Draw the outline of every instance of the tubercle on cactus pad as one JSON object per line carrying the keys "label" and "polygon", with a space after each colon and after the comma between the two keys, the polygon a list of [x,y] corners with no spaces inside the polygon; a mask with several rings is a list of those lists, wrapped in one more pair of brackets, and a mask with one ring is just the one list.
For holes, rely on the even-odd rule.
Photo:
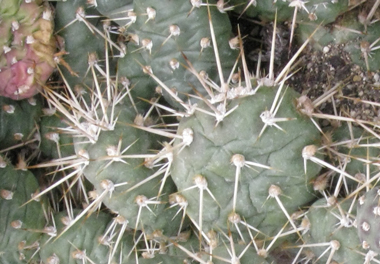
{"label": "tubercle on cactus pad", "polygon": [[1,10],[1,14],[2,20],[0,24],[0,31],[4,33],[2,37],[4,38],[0,43],[3,49],[0,59],[0,95],[4,96],[17,100],[29,98],[39,92],[52,73],[55,67],[54,55],[56,47],[53,32],[54,27],[51,7],[47,3],[42,5],[42,1],[34,1],[30,2],[24,1],[20,1],[15,6],[14,13],[10,14],[11,10]]}

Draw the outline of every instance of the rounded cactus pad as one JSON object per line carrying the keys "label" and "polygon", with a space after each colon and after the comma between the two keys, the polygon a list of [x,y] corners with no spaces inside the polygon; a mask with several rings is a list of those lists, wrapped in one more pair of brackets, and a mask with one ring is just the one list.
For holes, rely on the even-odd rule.
{"label": "rounded cactus pad", "polygon": [[47,206],[44,200],[35,200],[28,202],[38,190],[38,184],[36,179],[30,171],[17,170],[0,155],[0,208],[1,212],[0,217],[0,263],[11,263],[15,264],[22,263],[35,263],[40,244],[40,235],[44,228],[44,210],[47,210]]}
{"label": "rounded cactus pad", "polygon": [[375,187],[368,192],[364,196],[360,197],[357,209],[357,216],[356,218],[358,234],[361,241],[364,249],[368,249],[376,253],[380,253],[380,238],[378,230],[380,226],[380,187]]}
{"label": "rounded cactus pad", "polygon": [[21,99],[28,98],[36,94],[41,87],[47,80],[53,71],[54,67],[55,40],[53,36],[53,22],[52,11],[48,4],[42,4],[42,1],[2,1],[0,11],[0,45],[1,49],[0,56],[0,95],[16,99]]}
{"label": "rounded cactus pad", "polygon": [[25,143],[33,139],[36,132],[36,125],[39,121],[42,113],[41,108],[41,98],[37,97],[32,97],[26,100],[15,101],[9,98],[0,97],[0,149],[4,149],[9,147],[14,146],[20,143]]}
{"label": "rounded cactus pad", "polygon": [[320,263],[326,263],[329,258],[339,263],[343,263],[348,260],[352,263],[363,263],[364,258],[359,248],[360,244],[356,229],[354,225],[355,205],[357,201],[354,199],[349,199],[345,200],[334,197],[329,197],[329,199],[322,198],[313,203],[305,217],[304,221],[308,224],[308,231],[303,235],[304,245],[304,250],[305,254],[309,249],[313,254],[315,259],[320,259]]}
{"label": "rounded cactus pad", "polygon": [[[57,1],[56,12],[55,26],[59,35],[64,41],[63,49],[67,52],[63,58],[67,66],[60,68],[60,72],[69,87],[78,91],[86,91],[87,86],[92,86],[95,79],[106,78],[106,75],[111,76],[115,75],[115,64],[120,51],[112,51],[107,48],[113,49],[108,44],[114,47],[115,34],[108,35],[111,27],[108,20],[101,16],[97,9],[90,5],[90,1],[82,0],[69,1],[71,2],[61,1]],[[112,1],[107,1],[109,5],[113,6]],[[91,68],[96,68],[93,74]],[[116,58],[110,59],[114,54]]]}
{"label": "rounded cactus pad", "polygon": [[[187,213],[194,221],[201,222],[206,230],[218,226],[225,226],[226,221],[232,225],[248,223],[257,228],[264,228],[268,232],[281,228],[290,214],[313,198],[308,185],[309,180],[318,172],[319,167],[310,162],[306,162],[307,168],[305,175],[305,162],[302,155],[304,147],[318,142],[320,136],[318,130],[307,117],[303,117],[297,112],[294,102],[298,94],[289,88],[285,91],[274,87],[262,87],[253,95],[233,100],[227,105],[226,114],[223,121],[218,122],[210,113],[209,104],[198,103],[198,110],[192,116],[182,119],[179,126],[178,135],[191,130],[193,134],[193,141],[183,148],[177,147],[183,143],[178,140],[173,162],[172,177],[180,192],[188,201]],[[277,100],[277,107],[272,107]]]}
{"label": "rounded cactus pad", "polygon": [[[71,213],[76,214],[81,212],[77,210],[74,210],[68,214],[64,212],[55,213],[53,222],[55,226],[48,226],[61,234],[53,239],[49,234],[45,234],[41,240],[42,247],[40,252],[41,260],[45,263],[60,263],[75,264],[85,260],[89,263],[97,263],[101,264],[112,263],[120,263],[121,258],[127,263],[127,255],[132,249],[134,245],[132,241],[131,236],[128,232],[123,233],[118,226],[116,226],[110,215],[100,212],[91,215],[76,224],[66,231],[66,228],[73,219]],[[114,242],[119,234],[122,241]],[[115,244],[116,248],[112,248]],[[112,255],[116,255],[114,258]]]}
{"label": "rounded cactus pad", "polygon": [[115,107],[114,112],[118,119],[113,130],[100,132],[96,143],[88,144],[84,138],[74,138],[75,148],[78,155],[89,159],[83,170],[84,175],[94,186],[96,192],[93,192],[94,202],[100,201],[110,209],[126,218],[132,227],[139,229],[143,227],[146,232],[152,232],[156,230],[163,230],[164,234],[172,235],[178,232],[180,217],[172,221],[177,209],[168,208],[169,195],[177,190],[170,178],[161,183],[161,172],[154,166],[149,165],[150,158],[155,158],[156,154],[150,150],[158,148],[159,137],[155,135],[141,130],[134,127],[140,117],[135,112],[132,106],[120,106]]}
{"label": "rounded cactus pad", "polygon": [[[134,87],[131,93],[144,98],[150,98],[155,94],[157,85],[155,78],[159,78],[159,85],[167,102],[176,108],[180,107],[177,98],[172,97],[173,93],[178,94],[179,100],[187,100],[187,94],[193,94],[193,83],[199,83],[195,75],[182,66],[188,65],[187,60],[191,62],[192,66],[198,72],[203,72],[211,80],[218,81],[218,74],[216,65],[217,61],[214,54],[215,49],[219,52],[220,59],[224,63],[220,66],[226,77],[235,62],[238,53],[230,47],[229,43],[231,31],[231,25],[227,15],[220,12],[213,5],[209,8],[210,18],[206,7],[197,6],[195,1],[182,1],[178,2],[169,0],[161,1],[140,1],[134,1],[134,11],[129,13],[130,23],[124,25],[128,30],[127,38],[130,39],[126,56],[118,61],[119,75],[128,77]],[[212,43],[212,33],[209,28],[212,22],[217,44]]]}
{"label": "rounded cactus pad", "polygon": [[72,136],[65,132],[64,130],[67,126],[67,120],[59,114],[55,113],[54,115],[46,115],[41,118],[41,143],[40,147],[43,154],[49,157],[56,159],[60,157],[65,157],[71,155],[75,153],[73,145],[73,141]]}

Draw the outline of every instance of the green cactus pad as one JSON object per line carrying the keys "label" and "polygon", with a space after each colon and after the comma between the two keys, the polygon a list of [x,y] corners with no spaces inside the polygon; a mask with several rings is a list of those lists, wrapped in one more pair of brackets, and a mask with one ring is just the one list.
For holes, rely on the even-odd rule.
{"label": "green cactus pad", "polygon": [[[361,173],[362,177],[367,174],[367,166],[370,173],[376,171],[377,167],[372,164],[367,165],[367,163],[362,161],[367,160],[371,163],[373,159],[380,155],[380,150],[376,145],[370,146],[372,144],[376,144],[377,140],[367,133],[363,128],[352,126],[349,128],[346,123],[341,126],[337,130],[333,130],[332,136],[333,140],[333,144],[337,144],[336,150],[342,154],[335,160],[331,160],[332,164],[337,167],[344,168],[344,171],[353,176],[359,176]],[[345,180],[349,187],[356,189],[358,182],[347,178]],[[369,145],[367,146],[359,146],[361,145]]]}
{"label": "green cactus pad", "polygon": [[[77,153],[84,151],[89,155],[89,162],[84,171],[85,177],[94,185],[98,195],[105,191],[103,184],[107,183],[114,184],[115,188],[111,192],[104,195],[104,204],[113,211],[125,217],[129,222],[131,227],[140,229],[144,228],[145,232],[150,233],[156,230],[160,230],[166,235],[170,236],[178,233],[179,224],[181,217],[177,217],[173,222],[172,219],[176,212],[176,208],[168,209],[168,195],[176,191],[174,183],[168,178],[164,186],[160,197],[158,197],[162,176],[158,175],[150,180],[140,185],[146,179],[157,172],[157,168],[149,169],[144,165],[145,161],[141,155],[146,155],[154,156],[156,153],[152,151],[159,148],[159,137],[131,126],[133,125],[136,114],[132,106],[120,105],[115,108],[115,116],[118,116],[117,123],[112,131],[102,131],[99,136],[95,144],[82,144],[87,139],[79,138],[75,139],[75,146]],[[123,155],[140,155],[138,158],[128,157],[121,157],[117,159],[125,149],[127,149]],[[148,206],[142,206],[139,214],[140,208],[138,202],[144,203],[148,202]],[[121,149],[118,155],[115,151],[118,147]],[[138,187],[129,191],[129,189],[136,186]],[[114,159],[112,155],[116,155]],[[120,184],[119,188],[116,184]]]}
{"label": "green cactus pad", "polygon": [[43,154],[50,158],[55,159],[62,157],[70,156],[75,154],[72,135],[64,131],[64,128],[67,128],[69,123],[60,114],[56,114],[51,116],[43,116],[41,119],[41,126],[40,130],[41,136],[41,143],[40,148]]}
{"label": "green cactus pad", "polygon": [[[46,235],[41,240],[42,244],[40,254],[43,263],[59,263],[52,260],[62,263],[73,264],[78,263],[83,260],[92,261],[99,264],[105,264],[110,263],[110,255],[113,249],[111,244],[115,242],[115,237],[108,241],[110,234],[106,235],[108,227],[112,220],[110,215],[102,212],[98,212],[78,222],[73,226],[57,238]],[[116,251],[112,260],[119,264],[119,257],[125,261],[129,260],[127,256],[133,249],[133,244],[132,235],[126,232],[123,237],[122,241],[119,241],[119,247]],[[58,235],[65,230],[67,223],[69,223],[69,219],[66,212],[61,212],[54,215],[54,221]],[[74,214],[80,213],[80,210],[74,210]]]}
{"label": "green cactus pad", "polygon": [[265,22],[274,21],[277,9],[277,21],[283,21],[290,20],[293,14],[293,8],[289,7],[289,3],[285,1],[274,1],[260,0],[256,1],[238,0],[231,0],[229,5],[234,7],[234,11],[240,14],[250,17],[254,18],[258,18]]}
{"label": "green cactus pad", "polygon": [[[198,82],[197,78],[187,69],[188,65],[184,58],[183,53],[192,64],[196,71],[206,71],[211,80],[218,81],[218,75],[214,53],[215,49],[212,44],[207,7],[193,8],[189,1],[174,1],[166,0],[158,2],[153,0],[145,1],[134,1],[134,12],[137,20],[128,27],[128,36],[132,38],[128,45],[128,53],[124,58],[120,59],[118,64],[119,76],[125,76],[131,81],[133,88],[132,92],[138,96],[149,99],[153,97],[159,84],[143,71],[142,66],[150,66],[153,73],[170,89],[177,93],[181,99],[187,101],[187,94],[193,94],[193,85]],[[231,26],[227,14],[221,13],[212,5],[210,11],[223,70],[225,80],[230,73],[229,71],[235,63],[238,53],[230,48],[229,43],[231,31]],[[164,89],[164,96],[171,105],[178,106],[178,102],[167,94]],[[155,18],[149,19],[147,15],[147,8],[152,8],[156,13]],[[202,48],[200,43],[202,39],[210,42],[205,41],[206,47]],[[152,44],[151,49],[148,43]]]}
{"label": "green cactus pad", "polygon": [[356,217],[357,225],[357,232],[363,247],[379,254],[380,252],[380,242],[378,230],[380,226],[379,215],[380,208],[379,210],[379,187],[375,187],[367,192],[364,196],[359,199],[357,210],[357,219]]}
{"label": "green cactus pad", "polygon": [[[315,254],[315,259],[319,257],[322,253],[328,249],[332,241],[337,241],[339,246],[333,255],[332,259],[339,263],[348,261],[351,263],[363,263],[364,259],[364,256],[360,254],[360,241],[357,235],[357,229],[353,226],[354,220],[354,216],[356,212],[355,206],[352,208],[353,199],[341,200],[337,200],[335,205],[328,206],[325,197],[315,202],[308,211],[307,216],[310,226],[308,232],[304,234],[305,250],[309,249]],[[331,252],[331,248],[320,260],[320,263],[325,263],[327,260]]]}
{"label": "green cactus pad", "polygon": [[30,171],[15,170],[13,166],[9,164],[0,156],[0,161],[1,165],[0,170],[0,209],[1,213],[0,222],[0,262],[5,264],[32,263],[37,263],[38,259],[38,249],[40,245],[40,232],[44,227],[44,210],[47,210],[46,204],[39,201],[32,201],[26,204],[32,197],[39,187],[36,179]]}
{"label": "green cactus pad", "polygon": [[98,0],[94,1],[96,2],[95,8],[104,16],[113,19],[115,23],[119,24],[120,25],[124,25],[125,20],[122,19],[124,15],[128,13],[127,12],[133,8],[133,0],[122,1],[112,0]]}
{"label": "green cactus pad", "polygon": [[[236,193],[236,213],[246,222],[268,234],[275,235],[274,230],[279,230],[287,221],[285,216],[275,198],[269,198],[269,190],[272,185],[278,186],[283,193],[278,197],[290,215],[301,206],[313,199],[313,195],[310,190],[309,181],[319,170],[318,166],[309,161],[307,165],[307,174],[305,175],[302,154],[303,149],[306,145],[317,144],[320,138],[319,132],[309,119],[298,114],[293,104],[298,94],[289,88],[286,92],[276,116],[292,120],[277,123],[284,131],[272,126],[267,126],[259,139],[264,125],[260,117],[264,111],[270,109],[276,94],[277,89],[273,87],[263,87],[254,95],[231,101],[227,110],[238,107],[221,122],[217,124],[214,117],[202,112],[209,111],[207,105],[200,103],[198,106],[202,111],[196,111],[193,116],[181,120],[178,131],[178,135],[187,128],[193,129],[194,141],[180,152],[175,153],[173,162],[172,177],[180,192],[188,201],[189,205],[187,211],[190,217],[197,222],[200,217],[199,208],[203,205],[203,226],[206,231],[212,228],[225,227],[229,217],[233,210],[233,198]],[[241,174],[238,181],[237,194],[234,190],[236,174],[236,168],[232,159],[235,154],[239,154],[243,156],[246,162],[254,162],[273,168],[266,169],[247,163],[247,166],[241,168]],[[196,186],[195,179],[202,175],[207,183]],[[200,200],[200,191],[203,187],[203,201]],[[214,198],[209,194],[208,189]]]}
{"label": "green cactus pad", "polygon": [[345,50],[349,53],[353,62],[359,65],[364,69],[368,68],[365,61],[365,53],[368,58],[368,66],[369,70],[374,72],[380,70],[380,49],[378,48],[380,44],[378,39],[380,34],[380,22],[376,22],[368,26],[367,31],[362,36],[358,37],[352,41],[348,44]]}
{"label": "green cactus pad", "polygon": [[25,142],[29,140],[33,139],[34,135],[37,131],[37,125],[39,122],[40,117],[42,113],[41,108],[41,100],[39,97],[31,98],[27,100],[15,101],[11,99],[3,97],[0,97],[0,149],[8,148],[17,144]]}
{"label": "green cactus pad", "polygon": [[[104,35],[104,30],[102,21],[103,19],[100,13],[92,7],[88,6],[87,1],[83,0],[76,0],[69,2],[61,1],[57,3],[56,27],[64,41],[64,50],[69,53],[62,57],[70,67],[72,72],[68,68],[61,67],[63,75],[72,90],[77,87],[86,90],[87,86],[92,87],[93,81],[93,75],[89,67],[89,55],[96,57],[98,65],[106,72],[106,68],[104,63],[106,50],[105,47],[105,39],[97,32],[100,31]],[[109,53],[110,75],[115,74],[115,61]],[[97,78],[102,79],[105,77],[96,71]],[[89,16],[89,18],[82,18],[78,13],[85,16]],[[114,55],[119,55],[116,50]],[[79,12],[81,9],[83,13]],[[78,75],[76,77],[74,73]]]}

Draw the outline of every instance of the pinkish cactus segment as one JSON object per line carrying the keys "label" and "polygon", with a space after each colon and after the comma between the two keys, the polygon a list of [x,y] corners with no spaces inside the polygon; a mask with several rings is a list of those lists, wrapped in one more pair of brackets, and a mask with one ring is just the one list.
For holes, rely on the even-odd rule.
{"label": "pinkish cactus segment", "polygon": [[3,32],[5,38],[0,43],[2,50],[0,53],[0,96],[8,97],[17,100],[28,98],[36,94],[43,86],[55,68],[55,64],[53,59],[56,47],[53,35],[53,21],[49,5],[42,5],[37,1],[33,1],[29,3],[22,1],[17,13],[12,16],[0,15],[7,19],[0,20],[0,32]]}
{"label": "pinkish cactus segment", "polygon": [[53,71],[54,67],[46,61],[41,61],[32,49],[29,49],[26,56],[21,60],[14,63],[10,62],[11,67],[2,68],[0,72],[0,95],[11,98],[15,100],[23,99],[31,97],[36,94],[41,87],[47,80]]}

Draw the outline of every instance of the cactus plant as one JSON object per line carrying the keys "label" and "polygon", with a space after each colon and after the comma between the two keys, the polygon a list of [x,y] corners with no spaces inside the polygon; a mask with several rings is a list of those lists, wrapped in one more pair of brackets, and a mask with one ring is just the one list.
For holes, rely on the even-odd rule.
{"label": "cactus plant", "polygon": [[[64,44],[62,48],[66,54],[63,58],[67,67],[62,67],[61,72],[66,83],[71,89],[75,91],[78,97],[82,96],[86,98],[90,96],[88,88],[92,86],[93,82],[99,78],[111,80],[110,79],[115,73],[115,57],[124,55],[124,51],[114,44],[115,37],[109,32],[110,28],[109,21],[103,21],[101,14],[95,9],[87,4],[87,2],[82,0],[76,0],[69,3],[63,2],[58,2],[56,8],[57,12],[56,25],[59,35],[62,39]],[[116,46],[119,50],[112,51]]]}
{"label": "cactus plant", "polygon": [[0,223],[1,232],[0,237],[0,259],[1,263],[37,263],[38,259],[38,252],[40,245],[40,232],[44,231],[45,214],[48,208],[45,199],[35,200],[27,203],[39,189],[38,183],[32,173],[29,171],[16,170],[4,157],[0,156],[0,208],[1,212]]}
{"label": "cactus plant", "polygon": [[1,119],[0,128],[0,149],[8,148],[19,144],[23,145],[29,141],[36,141],[35,135],[37,132],[38,124],[42,113],[41,108],[41,98],[37,96],[26,100],[15,101],[11,99],[3,97],[0,97],[0,121]]}
{"label": "cactus plant", "polygon": [[73,143],[73,139],[71,134],[70,136],[70,131],[64,131],[68,126],[68,121],[58,113],[50,115],[49,110],[44,112],[48,112],[45,116],[41,117],[40,129],[41,139],[40,149],[43,154],[50,158],[55,159],[72,155],[75,153]]}
{"label": "cactus plant", "polygon": [[356,217],[357,231],[358,235],[363,248],[378,254],[380,253],[380,247],[377,229],[379,227],[378,214],[379,198],[378,200],[379,192],[379,187],[374,187],[364,195],[360,197],[357,208],[357,219]]}
{"label": "cactus plant", "polygon": [[[160,1],[128,1],[121,3],[109,0],[56,2],[58,32],[66,41],[64,48],[70,53],[61,58],[58,54],[55,61],[68,67],[58,68],[63,86],[45,86],[43,103],[37,102],[38,109],[45,107],[42,121],[28,117],[24,124],[36,123],[35,130],[41,134],[41,143],[37,148],[43,155],[29,157],[30,165],[18,166],[19,169],[33,169],[40,186],[40,192],[33,195],[36,200],[48,193],[54,210],[43,211],[40,204],[25,197],[16,204],[25,203],[18,211],[34,206],[39,226],[22,229],[22,236],[33,237],[21,251],[0,238],[0,253],[9,247],[13,253],[0,256],[7,263],[25,254],[25,259],[13,262],[58,263],[190,263],[329,263],[339,262],[372,263],[378,252],[359,248],[368,245],[373,246],[373,233],[359,234],[366,243],[361,243],[355,227],[355,217],[359,227],[366,227],[368,206],[374,206],[376,198],[370,203],[362,197],[357,214],[354,209],[358,195],[371,196],[378,178],[378,123],[351,118],[345,111],[325,114],[319,106],[328,100],[340,99],[340,85],[328,90],[313,102],[285,85],[294,71],[293,66],[300,50],[277,76],[275,68],[277,57],[291,49],[289,42],[276,52],[277,21],[298,25],[296,35],[306,35],[306,42],[322,47],[327,43],[347,43],[347,47],[358,47],[362,62],[366,60],[360,42],[367,41],[376,53],[378,24],[371,13],[359,24],[356,17],[349,22],[350,12],[337,19],[337,15],[349,8],[349,2],[295,1],[252,1]],[[272,40],[265,43],[270,50],[268,76],[262,77],[264,72],[259,63],[255,74],[248,68],[244,48],[246,37],[237,29],[237,36],[230,39],[231,28],[226,13],[233,9],[253,13],[261,25],[274,20]],[[8,115],[26,101],[16,102],[4,98],[1,129],[6,135],[4,148],[24,145],[27,141],[12,141],[14,123],[23,121],[27,115]],[[8,187],[9,174],[0,168],[2,196],[0,206],[9,202],[6,195],[24,184],[19,178]],[[53,127],[71,134],[66,140],[61,133],[59,140]],[[376,110],[379,104],[362,99],[354,103],[366,103]],[[375,69],[370,56],[364,68]],[[7,223],[0,223],[6,234],[11,230]],[[39,174],[54,175],[54,180],[48,181]],[[33,176],[29,188],[38,190]],[[350,33],[336,30],[346,24]],[[380,0],[376,0],[370,13],[380,4]],[[333,127],[335,123],[348,123],[339,128]],[[0,10],[11,10],[10,6],[1,5]],[[24,134],[33,134],[31,125]],[[12,170],[12,175],[27,173]],[[5,207],[11,214],[17,210]],[[313,32],[322,23],[321,31]],[[13,159],[14,152],[6,152]]]}
{"label": "cactus plant", "polygon": [[[133,88],[132,93],[143,98],[150,99],[156,92],[156,86],[160,87],[166,100],[171,104],[181,108],[180,102],[192,99],[187,94],[194,94],[193,86],[197,81],[196,77],[182,66],[187,64],[183,54],[188,58],[194,68],[198,72],[204,71],[210,80],[216,81],[220,71],[224,73],[226,77],[236,60],[237,52],[231,49],[228,42],[231,32],[231,26],[226,14],[222,14],[215,8],[211,8],[211,13],[214,33],[219,42],[217,46],[211,45],[211,35],[207,9],[193,7],[189,1],[180,2],[166,1],[158,3],[154,1],[134,1],[134,8],[130,18],[131,22],[124,26],[130,40],[128,46],[128,54],[118,62],[119,76],[126,76],[130,81]],[[213,66],[218,62],[214,56],[214,51],[218,51],[223,63],[219,68]],[[156,82],[157,78],[166,85],[163,86]],[[145,71],[151,71],[152,75],[147,75]],[[205,94],[205,90],[200,90],[201,94]]]}
{"label": "cactus plant", "polygon": [[[232,111],[218,124],[213,116],[207,113],[209,107],[205,104],[198,104],[200,111],[189,117],[181,120],[178,131],[179,135],[189,128],[193,131],[194,140],[189,146],[175,152],[172,173],[172,177],[182,195],[186,198],[189,204],[187,210],[190,217],[206,232],[213,228],[226,228],[226,223],[230,221],[232,226],[246,223],[271,236],[276,235],[287,221],[293,222],[290,215],[303,205],[313,199],[308,182],[318,171],[318,166],[309,165],[305,176],[302,150],[306,145],[319,143],[319,133],[310,120],[298,114],[292,102],[298,95],[289,88],[283,93],[275,87],[261,87],[256,94],[229,102],[227,112]],[[279,103],[274,120],[281,120],[287,122],[275,123],[264,123],[265,117],[272,105],[279,98]]]}
{"label": "cactus plant", "polygon": [[55,68],[54,55],[56,47],[53,32],[54,29],[52,11],[48,3],[43,4],[42,0],[32,1],[15,0],[13,1],[2,1],[0,11],[0,28],[1,36],[0,45],[2,48],[0,59],[0,95],[12,98],[17,100],[31,97],[43,89],[42,87],[48,79]]}
{"label": "cactus plant", "polygon": [[[118,232],[124,232],[116,229],[110,231],[112,220],[111,216],[105,213],[101,212],[91,215],[82,222],[78,222],[65,233],[57,237],[54,235],[61,234],[70,223],[78,212],[78,210],[73,210],[68,216],[66,211],[54,214],[54,218],[48,227],[53,229],[57,232],[54,234],[45,234],[41,239],[41,246],[40,255],[42,263],[78,263],[78,261],[87,261],[95,263],[109,263],[112,261],[118,261],[122,260],[127,264],[128,256],[132,251],[134,246],[132,235],[127,233],[123,234],[122,239],[118,238]],[[121,239],[114,245],[116,238]],[[117,247],[114,252],[112,248]]]}
{"label": "cactus plant", "polygon": [[375,147],[377,140],[368,135],[362,128],[353,126],[350,124],[344,124],[336,129],[329,129],[329,131],[332,135],[333,142],[331,144],[327,144],[327,157],[333,157],[334,160],[329,161],[336,167],[342,169],[347,173],[357,178],[357,181],[344,176],[343,181],[340,177],[339,183],[336,184],[338,190],[343,187],[348,195],[350,193],[357,187],[359,181],[363,183],[365,176],[376,170],[376,166],[372,164],[379,155],[378,148]]}
{"label": "cactus plant", "polygon": [[[145,163],[150,158],[155,157],[155,153],[149,153],[149,150],[154,149],[159,139],[155,135],[142,131],[132,126],[139,117],[132,106],[116,106],[114,115],[118,117],[112,131],[102,131],[95,144],[85,144],[85,138],[75,138],[75,146],[77,154],[87,157],[88,161],[83,172],[87,179],[94,185],[96,192],[95,200],[103,202],[107,207],[126,218],[132,226],[138,230],[143,229],[149,233],[160,229],[166,236],[177,235],[180,218],[172,220],[177,210],[168,208],[169,195],[176,190],[170,178],[166,181],[164,185],[160,184],[160,178],[153,176],[162,174],[159,169],[150,166],[149,162]],[[144,184],[147,178],[154,178]]]}
{"label": "cactus plant", "polygon": [[133,9],[133,0],[124,1],[122,2],[110,0],[97,0],[96,2],[95,0],[93,5],[96,9],[99,12],[104,16],[121,26],[124,26],[125,22],[125,21],[122,17],[123,15],[132,9]]}
{"label": "cactus plant", "polygon": [[348,199],[344,201],[341,199],[337,200],[333,197],[328,201],[324,198],[320,199],[313,204],[307,214],[305,220],[308,224],[308,229],[303,236],[305,244],[300,246],[301,248],[311,250],[314,255],[314,259],[320,259],[321,263],[332,263],[332,261],[340,262],[348,260],[352,261],[354,263],[363,263],[364,257],[359,252],[360,243],[354,223],[356,211],[355,199]]}

